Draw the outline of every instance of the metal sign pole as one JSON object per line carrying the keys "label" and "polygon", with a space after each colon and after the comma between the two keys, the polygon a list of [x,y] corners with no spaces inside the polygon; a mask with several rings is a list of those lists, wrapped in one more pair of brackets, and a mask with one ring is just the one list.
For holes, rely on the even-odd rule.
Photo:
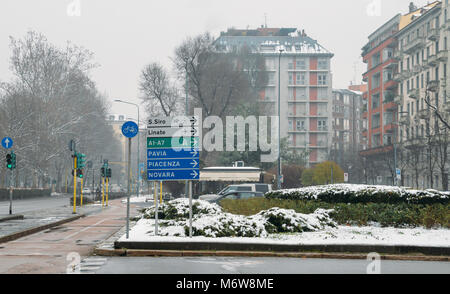
{"label": "metal sign pole", "polygon": [[12,181],[13,175],[13,170],[11,170],[9,182],[10,182],[10,189],[9,193],[10,199],[9,214],[12,215],[12,202],[13,190],[12,185],[13,187],[13,179]]}
{"label": "metal sign pole", "polygon": [[155,236],[158,236],[158,206],[159,202],[157,198],[157,182],[154,182],[154,195],[155,213]]}
{"label": "metal sign pole", "polygon": [[128,184],[127,203],[127,213],[126,232],[126,237],[128,240],[129,236],[129,226],[130,208],[130,187],[131,181],[130,183],[131,163],[131,138],[129,138],[128,151]]}
{"label": "metal sign pole", "polygon": [[189,190],[189,237],[192,238],[192,181],[190,181],[188,182]]}

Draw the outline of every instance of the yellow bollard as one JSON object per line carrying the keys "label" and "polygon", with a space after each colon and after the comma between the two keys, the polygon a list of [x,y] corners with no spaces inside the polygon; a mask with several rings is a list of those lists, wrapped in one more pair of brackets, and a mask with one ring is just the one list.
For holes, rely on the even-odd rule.
{"label": "yellow bollard", "polygon": [[74,179],[73,196],[73,214],[76,214],[76,194],[77,176],[77,158],[78,157],[74,156]]}
{"label": "yellow bollard", "polygon": [[162,181],[160,181],[160,204],[162,204],[162,190],[163,192],[162,185]]}
{"label": "yellow bollard", "polygon": [[110,179],[106,178],[106,206],[108,206],[108,194],[109,188],[108,190],[109,186],[109,180]]}
{"label": "yellow bollard", "polygon": [[104,179],[102,176],[102,209],[104,205]]}

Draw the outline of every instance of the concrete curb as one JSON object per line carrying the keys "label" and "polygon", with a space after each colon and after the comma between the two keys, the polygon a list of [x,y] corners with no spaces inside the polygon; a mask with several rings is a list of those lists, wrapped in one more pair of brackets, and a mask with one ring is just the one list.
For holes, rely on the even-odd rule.
{"label": "concrete curb", "polygon": [[194,242],[142,242],[120,241],[114,241],[114,249],[125,248],[129,250],[178,251],[210,251],[233,252],[288,252],[297,253],[301,252],[346,253],[365,253],[376,252],[380,254],[403,255],[420,254],[432,256],[450,256],[450,247],[436,247],[414,246],[378,245],[357,245],[351,244],[347,245],[331,244],[293,245],[279,244],[249,243]]}
{"label": "concrete curb", "polygon": [[0,217],[0,222],[12,220],[20,220],[24,219],[24,215],[16,214],[12,215],[8,215],[3,217]]}
{"label": "concrete curb", "polygon": [[[116,249],[94,248],[94,255],[105,256],[117,256],[140,257],[187,257],[206,256],[229,257],[271,257],[294,258],[317,258],[340,259],[358,259],[363,260],[367,259],[367,254],[357,253],[352,254],[344,253],[328,253],[306,252],[271,252],[249,251],[203,251],[181,250],[150,250],[128,249]],[[380,255],[382,260],[394,260],[417,261],[450,261],[450,256],[435,256],[413,255],[384,255]]]}
{"label": "concrete curb", "polygon": [[3,243],[15,240],[23,237],[29,235],[48,229],[54,227],[61,225],[65,223],[71,222],[78,219],[87,216],[84,214],[80,214],[75,216],[60,220],[59,221],[40,226],[28,229],[21,231],[8,235],[0,237],[0,243]]}

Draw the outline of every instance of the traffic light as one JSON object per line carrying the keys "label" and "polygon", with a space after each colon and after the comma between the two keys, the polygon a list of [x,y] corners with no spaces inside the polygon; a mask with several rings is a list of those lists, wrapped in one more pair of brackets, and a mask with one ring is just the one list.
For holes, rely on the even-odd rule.
{"label": "traffic light", "polygon": [[77,169],[77,177],[81,178],[85,177],[83,175],[83,170],[81,169]]}
{"label": "traffic light", "polygon": [[101,170],[101,176],[104,177],[106,176],[106,171],[105,167],[102,167]]}
{"label": "traffic light", "polygon": [[107,178],[111,178],[111,174],[112,174],[111,168],[107,168],[106,171],[106,176]]}
{"label": "traffic light", "polygon": [[12,169],[12,158],[11,154],[8,153],[6,156],[6,166],[8,169]]}
{"label": "traffic light", "polygon": [[16,155],[12,150],[11,155],[11,159],[12,169],[15,169],[16,167]]}
{"label": "traffic light", "polygon": [[81,153],[78,153],[77,155],[78,167],[82,168],[85,167],[86,161],[85,163],[85,159],[86,155]]}

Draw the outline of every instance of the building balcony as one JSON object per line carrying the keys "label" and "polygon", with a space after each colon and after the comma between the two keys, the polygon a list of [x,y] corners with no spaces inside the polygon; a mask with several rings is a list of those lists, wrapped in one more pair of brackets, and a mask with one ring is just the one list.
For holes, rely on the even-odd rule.
{"label": "building balcony", "polygon": [[442,50],[438,52],[437,57],[438,61],[443,62],[447,62],[448,58],[448,50]]}
{"label": "building balcony", "polygon": [[408,54],[410,54],[417,50],[421,49],[425,47],[425,38],[423,37],[417,37],[417,38],[411,41],[403,47],[403,51]]}
{"label": "building balcony", "polygon": [[408,91],[408,96],[413,99],[417,99],[415,100],[419,99],[420,95],[419,89],[412,89]]}
{"label": "building balcony", "polygon": [[396,95],[393,100],[393,102],[399,105],[401,105],[403,101],[403,97],[400,95]]}
{"label": "building balcony", "polygon": [[433,67],[437,65],[438,63],[437,56],[435,55],[430,55],[429,57],[428,55],[427,62],[428,65]]}
{"label": "building balcony", "polygon": [[422,66],[420,65],[415,65],[412,70],[413,73],[416,74],[420,73],[422,69]]}
{"label": "building balcony", "polygon": [[440,86],[444,88],[446,88],[447,84],[446,85],[447,79],[446,77],[443,78],[441,78],[440,81]]}
{"label": "building balcony", "polygon": [[439,30],[436,28],[432,28],[434,29],[431,29],[427,36],[428,40],[435,41],[439,39]]}
{"label": "building balcony", "polygon": [[395,51],[394,54],[393,58],[398,61],[402,61],[404,57],[404,56],[403,52],[399,51]]}
{"label": "building balcony", "polygon": [[430,117],[430,113],[431,113],[429,109],[423,109],[421,110],[420,110],[418,115],[420,119],[429,119]]}
{"label": "building balcony", "polygon": [[393,79],[394,81],[399,82],[403,81],[403,78],[402,73],[395,73]]}
{"label": "building balcony", "polygon": [[399,123],[403,125],[409,125],[410,123],[410,116],[408,115],[401,115],[399,119]]}

